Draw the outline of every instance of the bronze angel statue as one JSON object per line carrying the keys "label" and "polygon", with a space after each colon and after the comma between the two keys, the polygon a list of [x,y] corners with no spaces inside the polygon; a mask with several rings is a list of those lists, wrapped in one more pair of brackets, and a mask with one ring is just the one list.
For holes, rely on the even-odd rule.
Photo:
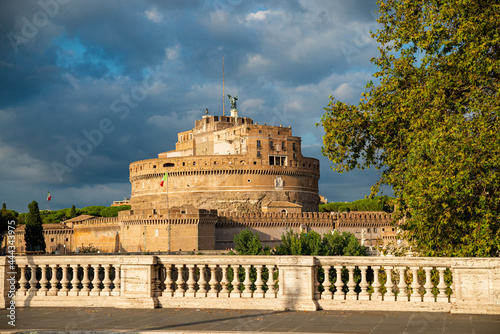
{"label": "bronze angel statue", "polygon": [[228,97],[231,105],[231,109],[237,109],[237,104],[238,96],[235,96],[233,99],[231,95],[227,94]]}

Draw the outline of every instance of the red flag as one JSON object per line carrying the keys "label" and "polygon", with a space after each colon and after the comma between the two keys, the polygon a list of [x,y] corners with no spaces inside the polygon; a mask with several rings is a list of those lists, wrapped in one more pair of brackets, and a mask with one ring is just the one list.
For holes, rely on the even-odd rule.
{"label": "red flag", "polygon": [[51,196],[49,191],[48,190],[47,201],[50,201],[51,200]]}

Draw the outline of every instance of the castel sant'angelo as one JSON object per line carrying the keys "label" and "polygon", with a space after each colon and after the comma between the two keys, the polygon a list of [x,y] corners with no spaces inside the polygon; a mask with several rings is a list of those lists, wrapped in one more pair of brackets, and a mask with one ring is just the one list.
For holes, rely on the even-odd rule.
{"label": "castel sant'angelo", "polygon": [[[232,248],[234,236],[246,228],[258,233],[263,243],[272,246],[281,241],[281,236],[289,230],[296,232],[313,230],[322,234],[336,230],[353,232],[367,245],[379,243],[390,223],[391,218],[388,214],[376,212],[336,213],[318,213],[319,200],[318,185],[320,174],[319,160],[302,156],[301,137],[293,136],[291,126],[258,124],[250,118],[239,116],[235,99],[231,99],[231,115],[209,115],[207,110],[202,118],[196,121],[194,128],[179,133],[175,150],[159,153],[157,158],[132,162],[129,167],[131,187],[131,210],[119,212],[118,217],[108,218],[81,216],[56,224],[44,225],[44,233],[48,252],[76,252],[83,246],[93,245],[102,252],[139,252],[221,250]],[[19,228],[16,233],[17,250],[22,252],[24,247],[24,228]]]}
{"label": "castel sant'angelo", "polygon": [[[304,157],[301,152],[301,138],[293,136],[291,127],[260,125],[246,117],[239,117],[237,109],[231,109],[231,116],[212,116],[207,114],[200,120],[196,121],[193,129],[179,133],[175,150],[158,154],[158,158],[135,162],[130,165],[131,203],[133,209],[144,210],[154,209],[164,211],[167,207],[189,205],[202,209],[229,212],[262,212],[263,208],[275,205],[284,205],[282,212],[318,211],[319,199],[318,189],[319,171],[319,160],[312,158]],[[167,185],[160,186],[160,182],[167,171],[168,175]]]}

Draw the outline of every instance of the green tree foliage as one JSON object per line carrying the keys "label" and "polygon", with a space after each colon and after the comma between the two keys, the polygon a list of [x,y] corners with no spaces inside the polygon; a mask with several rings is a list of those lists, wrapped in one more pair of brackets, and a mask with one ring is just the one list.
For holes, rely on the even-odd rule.
{"label": "green tree foliage", "polygon": [[17,226],[18,216],[19,215],[16,211],[12,210],[8,210],[5,203],[3,203],[2,208],[0,211],[0,240],[3,240],[3,237],[8,228],[9,224],[9,221],[15,221]]}
{"label": "green tree foliage", "polygon": [[394,207],[392,204],[393,199],[395,198],[386,195],[382,196],[375,196],[374,198],[370,198],[357,200],[353,202],[348,203],[340,202],[335,202],[324,204],[319,205],[319,212],[339,212],[362,211],[378,211],[393,212]]}
{"label": "green tree foliage", "polygon": [[257,233],[255,234],[247,228],[238,234],[234,236],[233,241],[235,245],[235,249],[239,255],[254,255],[269,254],[269,248],[267,247],[263,248],[261,243],[259,234]]}
{"label": "green tree foliage", "polygon": [[26,251],[38,251],[45,252],[46,247],[43,232],[42,220],[40,214],[37,201],[34,201],[28,205],[29,211],[26,217],[25,224],[25,235]]}
{"label": "green tree foliage", "polygon": [[98,253],[99,251],[99,249],[92,244],[90,244],[86,246],[82,244],[82,245],[79,249],[79,253]]}
{"label": "green tree foliage", "polygon": [[375,73],[376,84],[369,82],[358,106],[336,101],[332,96],[321,122],[325,130],[323,153],[334,163],[334,170],[341,172],[373,166],[382,170],[380,179],[372,188],[372,195],[377,193],[381,184],[391,185],[397,198],[397,218],[405,217],[404,228],[414,249],[427,256],[497,256],[500,248],[500,121],[499,117],[500,103],[500,4],[495,1],[473,0],[435,0],[415,1],[387,0],[378,2],[381,28],[373,35],[380,44],[380,55],[372,60],[379,70]]}
{"label": "green tree foliage", "polygon": [[81,215],[86,215],[101,216],[101,210],[105,209],[107,207],[103,206],[88,206],[78,210],[78,214]]}
{"label": "green tree foliage", "polygon": [[77,214],[76,210],[75,205],[72,205],[70,212],[68,216],[69,219],[74,218],[78,215]]}
{"label": "green tree foliage", "polygon": [[[44,210],[40,212],[41,217],[44,224],[50,224],[59,223],[64,220],[76,217],[83,214],[87,215],[91,215],[101,217],[116,217],[119,211],[126,210],[130,210],[131,206],[130,205],[114,206],[107,207],[103,206],[93,206],[85,207],[81,209],[76,209],[74,205],[70,210],[69,208],[51,211]],[[20,213],[19,216],[19,223],[24,223],[25,220],[28,213]]]}
{"label": "green tree foliage", "polygon": [[100,216],[105,217],[114,217],[118,216],[118,212],[121,211],[126,210],[130,210],[132,206],[128,205],[122,205],[120,206],[112,206],[104,208],[100,210]]}
{"label": "green tree foliage", "polygon": [[326,234],[322,237],[319,233],[312,231],[305,233],[296,233],[290,230],[287,233],[282,235],[282,243],[277,246],[274,251],[274,254],[279,255],[316,255],[321,256],[325,255],[330,256],[362,256],[366,255],[366,249],[362,246],[354,235],[354,234],[345,232],[341,233],[335,231],[331,234]]}

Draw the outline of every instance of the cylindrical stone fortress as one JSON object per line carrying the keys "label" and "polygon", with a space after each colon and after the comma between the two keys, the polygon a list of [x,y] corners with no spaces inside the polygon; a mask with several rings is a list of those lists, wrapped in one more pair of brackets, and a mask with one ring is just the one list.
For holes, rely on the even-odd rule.
{"label": "cylindrical stone fortress", "polygon": [[[303,211],[317,211],[319,202],[318,188],[319,172],[319,163],[318,159],[302,157],[300,137],[293,137],[290,127],[258,125],[248,118],[240,118],[233,109],[232,116],[206,116],[196,122],[195,128],[178,134],[176,150],[158,154],[158,158],[130,163],[131,199],[132,210],[151,209],[164,209],[170,207],[188,204],[200,209],[216,209],[222,211],[234,211],[261,212],[262,206],[272,202],[288,202],[301,205]],[[160,183],[166,171],[169,179],[161,187]]]}

